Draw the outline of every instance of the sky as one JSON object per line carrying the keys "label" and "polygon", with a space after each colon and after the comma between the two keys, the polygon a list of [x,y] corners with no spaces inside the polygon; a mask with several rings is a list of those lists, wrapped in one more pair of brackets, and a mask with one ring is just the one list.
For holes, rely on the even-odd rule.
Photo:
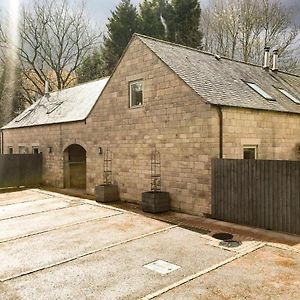
{"label": "sky", "polygon": [[[97,25],[104,30],[107,19],[111,15],[111,11],[113,11],[120,0],[85,0],[87,8],[89,14]],[[289,8],[293,8],[296,13],[295,20],[300,26],[300,0],[281,0],[282,4]],[[11,0],[0,0],[0,9],[4,10],[8,8]],[[200,0],[201,7],[205,7],[209,0]],[[137,4],[143,0],[131,0],[133,4]],[[69,1],[72,2],[72,0]]]}

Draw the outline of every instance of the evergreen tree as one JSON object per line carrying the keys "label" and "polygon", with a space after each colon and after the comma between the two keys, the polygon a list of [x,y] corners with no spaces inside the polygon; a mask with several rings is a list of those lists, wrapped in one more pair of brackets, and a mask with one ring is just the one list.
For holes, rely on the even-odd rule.
{"label": "evergreen tree", "polygon": [[140,5],[140,33],[157,38],[161,39],[165,39],[167,35],[166,33],[166,29],[164,26],[164,21],[163,16],[166,4],[164,0],[144,0]]}
{"label": "evergreen tree", "polygon": [[195,48],[200,48],[201,44],[202,34],[200,30],[200,16],[201,12],[200,5],[198,0],[172,0],[171,5],[168,9],[166,19],[169,33],[168,34],[168,39],[173,42]]}
{"label": "evergreen tree", "polygon": [[97,49],[94,49],[92,53],[87,56],[84,60],[82,64],[76,71],[76,72],[78,83],[82,83],[98,79],[107,75],[109,75],[105,72],[104,68],[104,64],[101,52]]}
{"label": "evergreen tree", "polygon": [[107,36],[104,37],[104,44],[102,48],[103,59],[105,72],[109,74],[111,73],[122,54],[133,34],[133,33],[138,32],[138,14],[136,9],[134,5],[128,0],[121,0],[120,4],[116,8],[111,17],[108,21],[107,28]]}

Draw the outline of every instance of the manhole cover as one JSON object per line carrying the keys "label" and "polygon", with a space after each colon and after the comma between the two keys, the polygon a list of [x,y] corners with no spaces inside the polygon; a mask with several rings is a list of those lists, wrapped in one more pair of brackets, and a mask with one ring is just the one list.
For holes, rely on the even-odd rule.
{"label": "manhole cover", "polygon": [[180,268],[180,266],[175,265],[165,261],[161,260],[156,260],[158,261],[155,261],[146,265],[144,265],[144,267],[150,270],[157,272],[161,274],[166,274],[176,270]]}
{"label": "manhole cover", "polygon": [[242,243],[238,241],[230,240],[225,240],[227,241],[222,241],[218,244],[221,246],[229,248],[239,247]]}
{"label": "manhole cover", "polygon": [[230,240],[233,238],[233,235],[229,233],[217,233],[211,236],[214,237],[212,238],[218,239],[223,241]]}

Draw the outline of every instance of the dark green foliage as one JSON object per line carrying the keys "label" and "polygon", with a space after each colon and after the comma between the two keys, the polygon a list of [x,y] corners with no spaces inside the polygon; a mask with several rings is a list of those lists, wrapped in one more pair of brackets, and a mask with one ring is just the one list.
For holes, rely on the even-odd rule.
{"label": "dark green foliage", "polygon": [[161,39],[165,39],[167,35],[166,36],[166,31],[162,22],[162,19],[165,11],[166,5],[166,0],[144,0],[140,5],[140,33],[145,35],[150,36]]}
{"label": "dark green foliage", "polygon": [[135,6],[131,4],[130,0],[122,0],[115,10],[112,14],[111,18],[109,18],[107,26],[107,34],[104,38],[104,43],[102,48],[102,52],[105,72],[110,73],[112,72],[116,64],[120,58],[123,52],[131,38],[134,33],[139,31],[138,24],[138,14]]}
{"label": "dark green foliage", "polygon": [[94,50],[90,55],[86,57],[81,66],[77,69],[76,73],[78,81],[78,83],[82,83],[98,79],[107,75],[109,75],[104,69],[104,64],[102,56],[100,50],[94,49]]}
{"label": "dark green foliage", "polygon": [[173,42],[187,46],[196,48],[200,48],[201,42],[202,34],[199,27],[201,10],[198,0],[172,0],[171,4],[172,4],[169,8],[168,17],[166,17],[167,24],[169,29],[168,39]]}
{"label": "dark green foliage", "polygon": [[110,75],[117,63],[130,40],[133,33],[137,32],[142,34],[161,39],[196,48],[200,48],[202,35],[199,27],[201,10],[198,0],[145,0],[139,5],[140,10],[138,15],[136,7],[128,0],[121,0],[120,3],[112,13],[112,16],[108,19],[107,28],[107,32],[102,46],[100,52],[96,51],[85,59],[83,64],[77,72],[79,82],[83,82],[99,78],[105,75]]}

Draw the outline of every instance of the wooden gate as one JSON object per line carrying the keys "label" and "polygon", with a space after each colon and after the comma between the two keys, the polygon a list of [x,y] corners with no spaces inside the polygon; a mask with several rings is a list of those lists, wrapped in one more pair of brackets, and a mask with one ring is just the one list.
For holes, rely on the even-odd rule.
{"label": "wooden gate", "polygon": [[300,234],[300,161],[241,160],[225,159],[214,159],[212,162],[212,217],[218,219],[235,223],[244,224],[272,230]]}
{"label": "wooden gate", "polygon": [[35,186],[41,184],[42,180],[42,154],[4,154],[0,156],[0,188],[10,187],[25,186]]}

